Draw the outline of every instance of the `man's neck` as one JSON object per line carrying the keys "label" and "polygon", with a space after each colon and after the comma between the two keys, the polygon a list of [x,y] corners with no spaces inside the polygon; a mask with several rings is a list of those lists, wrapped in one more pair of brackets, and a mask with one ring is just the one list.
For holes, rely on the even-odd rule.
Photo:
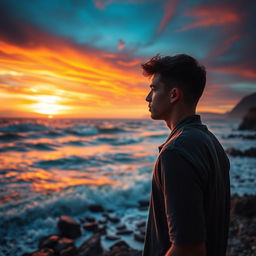
{"label": "man's neck", "polygon": [[187,117],[195,114],[196,112],[193,108],[192,110],[186,111],[173,112],[167,120],[165,120],[166,124],[172,132],[174,128],[175,128],[178,123]]}

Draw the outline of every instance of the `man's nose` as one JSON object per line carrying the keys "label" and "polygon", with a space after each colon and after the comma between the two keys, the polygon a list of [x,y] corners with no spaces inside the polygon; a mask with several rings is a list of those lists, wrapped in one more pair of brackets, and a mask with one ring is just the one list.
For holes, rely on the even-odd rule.
{"label": "man's nose", "polygon": [[148,102],[151,102],[152,98],[152,91],[150,91],[146,98],[147,103]]}

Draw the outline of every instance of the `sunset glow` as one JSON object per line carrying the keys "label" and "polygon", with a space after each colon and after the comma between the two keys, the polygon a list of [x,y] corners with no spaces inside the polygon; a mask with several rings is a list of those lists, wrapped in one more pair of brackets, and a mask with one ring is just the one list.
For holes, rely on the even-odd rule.
{"label": "sunset glow", "polygon": [[[184,52],[194,56],[208,68],[208,79],[206,91],[198,107],[198,111],[207,111],[222,113],[228,111],[244,96],[255,91],[256,72],[255,67],[255,59],[249,50],[254,44],[246,22],[250,17],[250,12],[241,14],[239,4],[235,4],[231,7],[225,4],[215,2],[190,6],[189,1],[186,7],[179,1],[143,3],[137,6],[135,2],[127,5],[127,12],[123,17],[128,23],[130,15],[137,15],[132,13],[133,7],[146,9],[149,13],[154,9],[160,16],[150,23],[144,23],[144,34],[142,39],[141,31],[135,29],[125,30],[106,24],[105,29],[101,29],[102,13],[109,21],[117,19],[110,14],[115,12],[116,8],[124,11],[122,3],[97,1],[90,4],[87,9],[82,6],[73,6],[70,0],[65,1],[73,7],[74,16],[81,11],[81,22],[86,22],[88,9],[95,13],[95,29],[77,27],[76,18],[70,20],[69,25],[64,24],[64,18],[46,15],[54,8],[51,1],[45,1],[44,12],[40,13],[42,2],[38,1],[32,6],[25,2],[15,3],[11,1],[3,3],[1,9],[6,11],[2,16],[5,22],[1,23],[0,48],[0,90],[2,106],[0,116],[5,117],[45,117],[52,116],[56,117],[115,118],[139,118],[148,116],[147,105],[145,101],[150,81],[141,74],[141,64],[157,53],[170,54]],[[13,8],[16,4],[23,16],[21,20]],[[203,35],[202,40],[194,42],[194,35]],[[247,40],[243,35],[243,29],[247,26]],[[136,18],[148,20],[144,14]],[[235,51],[235,45],[240,45],[241,50]],[[231,87],[235,83],[239,83],[241,87]],[[66,28],[63,32],[60,36],[60,28]],[[176,16],[178,11],[184,15]],[[158,38],[152,40],[156,33]],[[189,19],[193,22],[184,22]],[[85,39],[83,33],[87,34]]]}

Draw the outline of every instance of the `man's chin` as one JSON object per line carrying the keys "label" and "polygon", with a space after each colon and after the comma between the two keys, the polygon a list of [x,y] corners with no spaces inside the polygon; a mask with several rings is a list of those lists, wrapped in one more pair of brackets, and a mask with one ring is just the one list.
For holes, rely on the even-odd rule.
{"label": "man's chin", "polygon": [[151,119],[156,120],[161,120],[161,118],[155,114],[151,112]]}

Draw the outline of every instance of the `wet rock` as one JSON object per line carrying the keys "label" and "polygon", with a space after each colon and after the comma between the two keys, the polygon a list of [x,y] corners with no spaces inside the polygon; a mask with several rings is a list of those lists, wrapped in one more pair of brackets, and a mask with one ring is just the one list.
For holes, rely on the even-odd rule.
{"label": "wet rock", "polygon": [[110,222],[115,223],[116,223],[120,222],[120,218],[112,216],[109,216],[108,219]]}
{"label": "wet rock", "polygon": [[243,151],[238,149],[233,148],[229,148],[225,151],[229,154],[233,156],[249,157],[256,157],[256,148],[252,147],[253,148],[250,148],[246,150]]}
{"label": "wet rock", "polygon": [[139,205],[138,209],[139,207],[139,210],[145,211],[148,210],[149,205],[149,201],[147,200],[142,200],[138,201]]}
{"label": "wet rock", "polygon": [[124,224],[122,224],[116,227],[117,230],[122,230],[126,228],[126,225]]}
{"label": "wet rock", "polygon": [[101,205],[97,204],[93,204],[89,206],[89,209],[90,211],[95,213],[100,212],[104,212],[104,209]]}
{"label": "wet rock", "polygon": [[145,227],[146,226],[146,222],[145,221],[141,221],[136,223],[136,227]]}
{"label": "wet rock", "polygon": [[53,249],[56,244],[60,238],[60,236],[54,235],[47,235],[49,236],[45,236],[41,238],[40,237],[38,248],[40,249],[45,248],[49,248]]}
{"label": "wet rock", "polygon": [[139,242],[144,243],[144,236],[141,234],[135,233],[134,235],[134,239]]}
{"label": "wet rock", "polygon": [[99,222],[97,223],[102,224],[106,224],[108,220],[106,219],[108,218],[103,218],[97,221]]}
{"label": "wet rock", "polygon": [[116,249],[116,248],[123,249],[127,249],[131,247],[125,242],[126,241],[121,240],[117,242],[110,247],[110,251],[111,249],[112,251]]}
{"label": "wet rock", "polygon": [[90,238],[85,241],[80,247],[77,252],[76,256],[101,256],[103,252],[103,247],[102,249],[100,234],[97,233]]}
{"label": "wet rock", "polygon": [[66,238],[62,238],[58,240],[53,249],[54,249],[55,252],[59,252],[69,247],[74,247],[74,241],[72,239]]}
{"label": "wet rock", "polygon": [[128,230],[124,229],[126,230],[120,230],[115,233],[118,235],[128,235],[134,232],[132,230]]}
{"label": "wet rock", "polygon": [[98,224],[95,222],[90,222],[85,224],[84,223],[83,228],[88,231],[92,231],[92,232],[97,230],[98,228]]}
{"label": "wet rock", "polygon": [[77,254],[77,248],[73,246],[69,247],[68,247],[64,249],[59,252],[59,256],[76,256]]}
{"label": "wet rock", "polygon": [[66,216],[61,216],[58,222],[58,227],[60,231],[63,235],[64,236],[70,238],[76,238],[81,236],[81,234],[80,223],[73,219],[73,218]]}
{"label": "wet rock", "polygon": [[54,250],[53,250],[49,248],[45,248],[41,249],[41,250],[30,253],[26,253],[21,256],[55,256]]}
{"label": "wet rock", "polygon": [[245,115],[241,124],[240,124],[238,129],[241,130],[256,130],[256,107],[250,109],[249,110],[246,115]]}
{"label": "wet rock", "polygon": [[90,222],[96,222],[96,219],[95,218],[91,216],[87,216],[85,219],[85,221]]}
{"label": "wet rock", "polygon": [[119,236],[107,235],[106,234],[106,238],[105,236],[106,240],[117,240],[121,238]]}
{"label": "wet rock", "polygon": [[96,231],[98,233],[102,234],[106,234],[107,230],[107,227],[104,225],[98,225],[98,227]]}
{"label": "wet rock", "polygon": [[256,217],[256,196],[254,195],[249,195],[243,197],[238,200],[236,200],[234,207],[234,212],[235,214],[250,218],[252,217]]}

